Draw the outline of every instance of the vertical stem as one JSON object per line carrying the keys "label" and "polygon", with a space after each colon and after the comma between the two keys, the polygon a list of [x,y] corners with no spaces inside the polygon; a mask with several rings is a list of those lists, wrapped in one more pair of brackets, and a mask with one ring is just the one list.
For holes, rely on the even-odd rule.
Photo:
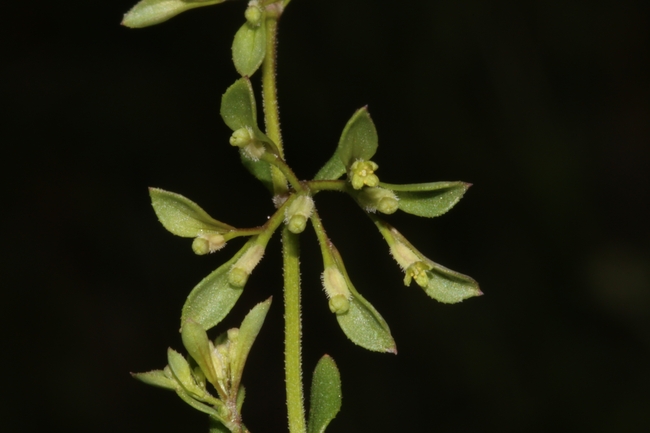
{"label": "vertical stem", "polygon": [[[278,20],[282,10],[282,6],[278,2],[267,6],[266,29],[266,52],[262,67],[263,102],[266,132],[268,136],[276,145],[279,151],[281,159],[284,159],[284,151],[280,127],[279,109],[277,97],[276,71],[277,69],[276,49],[277,43],[277,32]],[[271,167],[274,190],[274,195],[284,195],[288,190],[285,176],[275,167]]]}
{"label": "vertical stem", "polygon": [[304,402],[302,383],[301,352],[301,316],[300,293],[299,248],[299,242],[298,235],[291,233],[285,226],[282,233],[284,274],[285,332],[285,364],[288,416],[290,433],[304,433],[306,429]]}
{"label": "vertical stem", "polygon": [[[292,233],[284,226],[282,235],[283,245],[284,283],[285,325],[285,372],[289,429],[290,433],[306,433],[306,427],[302,381],[301,350],[301,311],[300,298],[299,241],[298,236]],[[263,101],[266,132],[269,138],[273,140],[279,150],[280,158],[284,159],[284,152],[280,128],[279,111],[277,97],[276,72],[276,52],[278,20],[283,10],[283,3],[275,2],[266,6],[266,51],[262,69]],[[287,182],[285,176],[276,166],[272,165],[272,177],[275,195],[285,195],[288,191]]]}

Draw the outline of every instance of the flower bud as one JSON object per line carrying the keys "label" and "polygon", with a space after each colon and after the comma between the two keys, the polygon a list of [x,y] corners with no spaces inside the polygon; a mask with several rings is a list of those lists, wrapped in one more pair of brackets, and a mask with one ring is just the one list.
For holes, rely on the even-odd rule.
{"label": "flower bud", "polygon": [[373,172],[378,169],[378,165],[371,161],[357,160],[351,165],[348,176],[352,185],[355,190],[359,190],[365,186],[373,187],[377,187],[379,183],[379,179]]}
{"label": "flower bud", "polygon": [[262,245],[257,244],[250,247],[239,259],[233,266],[230,271],[228,276],[229,282],[232,286],[239,287],[243,287],[252,271],[262,258],[265,250]]}
{"label": "flower bud", "polygon": [[244,152],[246,156],[256,162],[264,153],[266,149],[262,142],[258,141],[252,128],[247,126],[234,131],[230,138],[230,145],[241,148]]}
{"label": "flower bud", "polygon": [[343,295],[337,295],[330,298],[329,303],[330,312],[340,315],[347,313],[349,309],[350,304],[348,299]]}
{"label": "flower bud", "polygon": [[250,6],[246,9],[245,16],[246,20],[251,26],[258,27],[261,23],[262,17],[263,19],[263,14],[261,10],[258,6]]}
{"label": "flower bud", "polygon": [[255,140],[253,130],[249,127],[244,127],[234,131],[230,138],[230,144],[233,146],[242,148],[246,146]]}
{"label": "flower bud", "polygon": [[200,255],[204,255],[209,253],[210,252],[209,245],[209,241],[206,239],[199,237],[198,237],[194,239],[192,244],[192,248],[195,254]]}
{"label": "flower bud", "polygon": [[[329,266],[322,272],[322,280],[324,289],[327,295],[330,299],[330,308],[333,312],[337,312],[345,307],[343,300],[347,301],[352,297],[345,279],[339,269],[334,266]],[[333,305],[337,308],[335,309],[331,306]],[[337,298],[334,302],[331,300]]]}
{"label": "flower bud", "polygon": [[293,233],[298,234],[304,231],[306,224],[314,209],[314,201],[309,195],[300,195],[291,203],[285,211],[285,217],[284,221],[288,228]]}
{"label": "flower bud", "polygon": [[393,214],[398,208],[398,197],[390,190],[379,187],[374,187],[372,188],[366,188],[361,191],[360,192],[357,197],[360,204],[367,212],[373,213],[377,211],[386,214]]}
{"label": "flower bud", "polygon": [[201,233],[198,237],[193,240],[192,247],[193,251],[198,255],[203,255],[217,251],[223,248],[226,244],[226,242],[223,235],[218,233],[206,234]]}

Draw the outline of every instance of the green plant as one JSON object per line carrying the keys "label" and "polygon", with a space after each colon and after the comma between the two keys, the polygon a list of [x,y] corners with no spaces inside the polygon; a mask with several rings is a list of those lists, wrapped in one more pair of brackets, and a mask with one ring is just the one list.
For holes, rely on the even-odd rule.
{"label": "green plant", "polygon": [[[246,21],[235,35],[232,51],[235,68],[242,77],[226,90],[221,101],[221,116],[232,132],[229,144],[238,148],[242,163],[271,193],[277,211],[261,226],[250,228],[239,228],[214,219],[195,203],[178,194],[151,188],[150,195],[155,213],[165,228],[176,235],[193,239],[192,248],[196,254],[203,255],[222,249],[232,238],[245,237],[249,239],[235,255],[202,280],[189,294],[181,314],[181,337],[189,356],[185,357],[172,349],[168,350],[168,365],[162,370],[133,374],[140,381],[175,391],[190,406],[209,415],[212,432],[248,432],[240,416],[245,393],[241,380],[245,361],[271,304],[270,299],[255,306],[244,319],[239,329],[230,329],[211,341],[206,332],[219,324],[237,301],[250,275],[263,256],[268,242],[277,229],[281,229],[284,275],[286,392],[290,432],[322,432],[339,411],[341,404],[341,386],[339,372],[332,358],[323,356],[314,370],[308,421],[305,415],[302,378],[301,354],[299,236],[310,221],[319,242],[323,261],[322,283],[332,311],[345,335],[357,345],[372,351],[396,353],[396,346],[387,324],[377,310],[357,292],[348,275],[341,255],[327,236],[313,199],[320,191],[336,191],[345,193],[355,200],[376,226],[388,245],[391,254],[405,273],[404,284],[416,283],[431,297],[443,303],[454,303],[482,294],[474,280],[429,260],[377,214],[392,214],[398,210],[423,217],[436,217],[448,211],[460,200],[470,185],[462,182],[444,182],[404,185],[381,183],[376,174],[378,167],[372,160],[378,145],[376,129],[365,106],[355,112],[345,127],[335,152],[311,181],[300,181],[287,163],[280,131],[275,77],[276,63],[276,37],[278,20],[291,0],[250,0],[245,13]],[[220,3],[226,0],[142,0],[125,15],[123,24],[129,27],[143,27],[160,23],[188,9]],[[265,131],[258,126],[256,101],[249,77],[261,68]]]}

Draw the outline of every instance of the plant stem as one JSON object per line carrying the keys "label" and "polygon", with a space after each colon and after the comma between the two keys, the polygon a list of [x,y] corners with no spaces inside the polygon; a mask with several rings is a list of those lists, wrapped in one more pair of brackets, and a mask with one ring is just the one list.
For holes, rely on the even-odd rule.
{"label": "plant stem", "polygon": [[309,188],[313,195],[320,191],[324,191],[326,190],[333,191],[346,192],[346,181],[342,180],[313,180],[306,182]]}
{"label": "plant stem", "polygon": [[[278,20],[282,10],[273,4],[267,7],[266,30],[266,51],[264,60],[262,66],[263,103],[266,132],[269,138],[276,144],[281,158],[284,159],[284,151],[280,128],[279,108],[278,104],[277,95],[276,73],[277,67],[276,52]],[[284,195],[287,191],[286,178],[277,167],[271,167],[274,190],[274,195]]]}
{"label": "plant stem", "polygon": [[[299,251],[299,239],[284,226],[282,235],[284,275],[285,333],[285,366],[288,418],[290,433],[306,433],[306,427],[302,381],[301,326]],[[288,191],[286,177],[276,165],[280,165],[291,179],[293,187],[299,191],[305,189],[284,162],[284,153],[280,127],[276,79],[276,58],[277,26],[283,7],[283,3],[273,3],[267,6],[266,31],[266,48],[265,59],[262,66],[263,104],[267,136],[277,145],[280,157],[271,168],[275,195],[285,195]]]}
{"label": "plant stem", "polygon": [[285,361],[286,383],[289,429],[290,433],[304,433],[306,428],[302,379],[301,356],[301,316],[300,293],[299,248],[298,236],[290,232],[285,226],[282,233],[284,274],[285,332]]}

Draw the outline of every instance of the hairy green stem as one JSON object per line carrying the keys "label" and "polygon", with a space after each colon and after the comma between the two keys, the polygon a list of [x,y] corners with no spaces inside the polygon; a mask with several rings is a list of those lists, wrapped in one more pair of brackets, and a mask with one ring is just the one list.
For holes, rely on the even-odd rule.
{"label": "hairy green stem", "polygon": [[302,383],[301,350],[301,319],[300,290],[299,245],[298,236],[290,232],[285,226],[282,233],[283,249],[284,279],[285,327],[285,361],[286,385],[289,429],[290,433],[304,433],[306,429],[303,390]]}
{"label": "hairy green stem", "polygon": [[346,192],[347,190],[346,181],[342,180],[313,180],[306,182],[313,196],[319,191],[323,191],[327,190],[332,191]]}
{"label": "hairy green stem", "polygon": [[325,231],[321,220],[315,208],[310,219],[311,219],[321,250],[324,266],[326,268],[330,266],[334,266],[336,262],[332,252],[332,244],[327,235]]}
{"label": "hairy green stem", "polygon": [[[285,319],[285,367],[289,433],[306,433],[306,427],[302,377],[300,282],[299,259],[299,245],[298,236],[290,232],[285,226],[282,233],[283,247]],[[288,192],[287,177],[295,191],[301,191],[305,189],[284,161],[284,152],[280,126],[276,79],[276,50],[278,21],[283,9],[283,3],[268,4],[266,22],[267,40],[265,58],[262,67],[263,102],[266,133],[278,148],[279,156],[264,154],[263,159],[272,164],[272,177],[275,195],[284,195]]]}
{"label": "hairy green stem", "polygon": [[[274,142],[278,149],[280,158],[284,159],[284,151],[280,127],[279,108],[277,97],[276,73],[277,67],[276,51],[277,43],[277,30],[278,22],[282,9],[278,4],[272,4],[267,7],[266,30],[266,51],[264,60],[262,66],[263,103],[266,133],[270,139]],[[286,178],[277,167],[271,167],[272,178],[274,190],[274,195],[284,195],[287,191]]]}
{"label": "hairy green stem", "polygon": [[291,185],[297,192],[301,192],[305,190],[305,188],[291,169],[286,163],[285,161],[274,154],[270,152],[266,152],[259,158],[265,161],[272,165],[272,168],[279,170],[285,177]]}

